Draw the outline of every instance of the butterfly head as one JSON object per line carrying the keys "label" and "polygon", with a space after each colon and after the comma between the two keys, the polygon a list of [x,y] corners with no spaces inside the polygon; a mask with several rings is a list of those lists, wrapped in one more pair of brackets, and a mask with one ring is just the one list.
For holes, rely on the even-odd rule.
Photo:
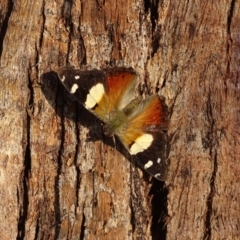
{"label": "butterfly head", "polygon": [[103,132],[105,136],[112,137],[113,137],[114,133],[112,129],[110,128],[111,127],[106,124],[105,123],[102,127]]}

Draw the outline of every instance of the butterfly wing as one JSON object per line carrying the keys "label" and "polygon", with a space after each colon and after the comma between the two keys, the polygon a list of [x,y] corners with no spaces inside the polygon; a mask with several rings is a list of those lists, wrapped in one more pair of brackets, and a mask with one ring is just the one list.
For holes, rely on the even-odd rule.
{"label": "butterfly wing", "polygon": [[59,77],[61,81],[66,88],[75,98],[79,102],[100,119],[104,122],[108,123],[116,111],[120,111],[131,101],[134,94],[134,90],[136,85],[136,75],[132,68],[119,68],[100,70],[95,69],[87,71],[83,71],[69,67],[62,67],[57,72]]}
{"label": "butterfly wing", "polygon": [[120,140],[130,153],[130,154],[136,158],[138,163],[148,172],[157,179],[161,180],[165,180],[167,176],[168,164],[166,160],[166,143],[167,141],[166,134],[162,131],[167,128],[167,119],[165,106],[157,93],[154,95],[149,97],[139,103],[136,107],[133,113],[129,114],[131,115],[127,117],[127,120],[116,133]]}

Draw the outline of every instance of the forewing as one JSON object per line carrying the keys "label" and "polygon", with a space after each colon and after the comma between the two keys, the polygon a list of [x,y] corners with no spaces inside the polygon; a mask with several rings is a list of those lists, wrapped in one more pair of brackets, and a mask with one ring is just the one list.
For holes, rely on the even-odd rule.
{"label": "forewing", "polygon": [[68,91],[73,95],[75,99],[83,105],[90,111],[106,123],[110,121],[112,116],[116,111],[120,111],[122,109],[131,101],[133,96],[136,83],[136,75],[134,71],[130,68],[117,68],[101,70],[97,70],[95,69],[87,71],[83,71],[69,67],[63,67],[58,70],[58,75],[61,81]]}

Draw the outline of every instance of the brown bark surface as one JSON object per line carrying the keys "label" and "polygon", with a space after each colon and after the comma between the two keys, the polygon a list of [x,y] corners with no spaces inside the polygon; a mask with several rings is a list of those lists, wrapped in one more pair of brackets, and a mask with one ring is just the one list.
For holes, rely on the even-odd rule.
{"label": "brown bark surface", "polygon": [[[240,221],[239,187],[240,169],[239,165],[240,151],[240,1],[164,1],[30,1],[2,1],[0,5],[0,87],[0,234],[2,239],[148,239],[240,239],[239,225]],[[102,135],[100,122],[75,102],[59,84],[54,70],[66,64],[87,69],[115,66],[133,67],[139,74],[139,82],[143,96],[159,91],[166,99],[170,114],[169,139],[169,177],[165,184],[152,179],[138,167],[131,164],[127,153],[120,145]]]}

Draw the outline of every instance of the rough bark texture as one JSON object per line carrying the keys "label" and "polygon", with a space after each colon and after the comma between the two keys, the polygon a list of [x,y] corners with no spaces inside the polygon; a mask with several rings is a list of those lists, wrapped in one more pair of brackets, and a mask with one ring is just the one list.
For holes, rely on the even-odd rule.
{"label": "rough bark texture", "polygon": [[[0,5],[0,51],[1,57],[0,80],[0,225],[1,239],[151,239],[203,239],[240,239],[240,206],[239,202],[240,154],[240,27],[240,1],[168,1],[92,1],[22,1],[2,1]],[[170,171],[166,184],[154,180],[149,183],[149,176],[130,164],[127,154],[117,142],[116,150],[113,141],[102,136],[100,123],[93,116],[71,99],[64,89],[60,86],[54,70],[67,63],[84,69],[99,68],[111,65],[133,67],[139,74],[139,81],[142,85],[141,92],[147,94],[159,91],[165,98],[170,110],[169,149]]]}

